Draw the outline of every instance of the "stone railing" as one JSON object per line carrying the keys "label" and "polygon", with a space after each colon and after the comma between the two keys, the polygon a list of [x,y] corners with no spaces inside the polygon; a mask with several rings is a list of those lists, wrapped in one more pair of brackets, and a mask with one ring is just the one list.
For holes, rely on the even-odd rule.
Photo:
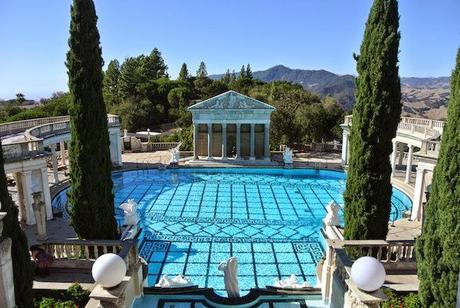
{"label": "stone railing", "polygon": [[[408,131],[413,134],[422,134],[424,139],[430,139],[439,137],[442,134],[445,123],[444,121],[440,121],[428,119],[407,117],[401,117],[400,121],[398,125],[398,130]],[[352,115],[345,116],[343,125],[348,126],[352,126]]]}
{"label": "stone railing", "polygon": [[440,141],[428,140],[426,140],[422,142],[422,146],[421,149],[419,153],[420,154],[436,158],[440,155],[439,154],[441,143]]}
{"label": "stone railing", "polygon": [[415,262],[415,241],[395,241],[373,240],[360,240],[356,241],[346,240],[341,243],[343,248],[352,248],[358,251],[358,254],[362,256],[372,256],[379,260],[380,262],[384,263],[407,262]]}
{"label": "stone railing", "polygon": [[[68,116],[65,120],[57,122],[47,123],[40,125],[34,126],[33,128],[27,129],[24,133],[26,139],[28,140],[43,139],[47,137],[66,133],[70,131],[70,119]],[[120,118],[116,115],[107,114],[108,127],[115,127],[120,125],[119,119]]]}
{"label": "stone railing", "polygon": [[[373,256],[381,262],[387,272],[396,271],[416,271],[415,252],[415,241],[395,241],[373,240],[358,240],[354,241],[346,240],[334,240],[326,238],[327,245],[326,256],[321,268],[321,284],[323,299],[328,303],[335,307],[344,306],[344,298],[350,295],[345,295],[350,288],[350,284],[351,267],[354,260],[347,253],[347,249],[351,249],[361,256]],[[354,294],[355,298],[358,295]]]}
{"label": "stone railing", "polygon": [[24,120],[0,124],[0,136],[4,136],[19,133],[31,128],[37,126],[45,124],[57,122],[68,121],[70,116],[59,116],[57,117],[38,118],[34,119]]}
{"label": "stone railing", "polygon": [[23,141],[12,143],[2,145],[3,150],[3,154],[5,161],[13,161],[22,159],[27,158],[31,158],[36,156],[45,154],[44,148],[42,140],[32,140],[30,141]]}
{"label": "stone railing", "polygon": [[122,241],[118,240],[64,240],[57,242],[46,242],[41,245],[44,250],[49,254],[53,256],[55,260],[61,264],[67,261],[77,260],[93,262],[101,255],[107,253],[116,253],[125,260],[128,271],[137,263],[138,259],[136,240],[126,240]]}
{"label": "stone railing", "polygon": [[175,148],[180,145],[180,142],[153,142],[155,143],[151,143],[153,152],[154,151],[163,150],[167,150]]}

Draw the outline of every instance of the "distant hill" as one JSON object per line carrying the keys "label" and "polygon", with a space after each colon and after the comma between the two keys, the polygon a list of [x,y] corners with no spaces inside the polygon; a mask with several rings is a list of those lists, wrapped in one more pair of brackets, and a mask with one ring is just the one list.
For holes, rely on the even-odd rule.
{"label": "distant hill", "polygon": [[[254,78],[267,82],[282,80],[300,84],[306,89],[322,96],[333,96],[345,110],[350,111],[354,105],[355,87],[354,75],[338,75],[325,70],[312,70],[294,69],[281,65],[277,65],[266,70],[253,72]],[[402,88],[403,114],[407,114],[440,119],[445,118],[449,91],[449,77],[426,78],[412,77],[401,78]],[[213,79],[218,79],[222,78],[223,74],[209,76]]]}

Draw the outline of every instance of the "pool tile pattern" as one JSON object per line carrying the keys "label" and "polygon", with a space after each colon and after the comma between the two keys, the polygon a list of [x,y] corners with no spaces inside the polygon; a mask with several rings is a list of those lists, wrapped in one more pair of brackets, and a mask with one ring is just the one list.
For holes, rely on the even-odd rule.
{"label": "pool tile pattern", "polygon": [[[121,225],[123,213],[118,206],[129,199],[137,201],[143,229],[139,244],[141,256],[148,261],[148,285],[153,286],[163,274],[171,276],[182,274],[190,277],[192,281],[202,286],[215,288],[217,293],[225,295],[222,272],[217,269],[220,262],[236,255],[239,262],[238,274],[239,284],[243,294],[253,287],[262,287],[273,284],[275,278],[285,278],[293,274],[315,286],[316,265],[324,254],[321,237],[319,231],[326,212],[325,207],[331,200],[343,206],[343,192],[345,188],[345,177],[343,173],[326,171],[269,169],[185,169],[160,171],[156,170],[133,171],[114,174],[115,199],[117,220]],[[392,200],[392,218],[398,218],[410,205],[410,200],[401,192],[394,190]],[[59,197],[52,201],[54,207],[65,206],[65,197]]]}

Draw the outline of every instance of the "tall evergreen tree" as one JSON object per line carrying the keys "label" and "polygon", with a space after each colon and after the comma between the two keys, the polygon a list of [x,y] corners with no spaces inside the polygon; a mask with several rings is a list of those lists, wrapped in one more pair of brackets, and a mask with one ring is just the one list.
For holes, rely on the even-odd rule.
{"label": "tall evergreen tree", "polygon": [[114,216],[114,208],[112,188],[111,167],[106,107],[103,100],[102,89],[103,76],[102,71],[103,62],[101,53],[95,8],[92,0],[74,0],[71,9],[71,17],[69,47],[66,64],[68,69],[69,83],[69,88],[71,96],[71,132],[70,163],[72,167],[70,173],[71,187],[69,193],[69,201],[72,206],[71,211],[71,223],[80,238],[89,239],[116,239],[118,235],[117,226]]}
{"label": "tall evergreen tree", "polygon": [[202,60],[197,71],[197,76],[195,77],[200,78],[206,78],[208,75],[206,66],[204,62]]}
{"label": "tall evergreen tree", "polygon": [[250,64],[247,64],[246,68],[245,77],[250,80],[254,79],[253,78],[253,74],[251,69]]}
{"label": "tall evergreen tree", "polygon": [[392,171],[390,166],[389,157],[392,151],[392,140],[395,136],[401,113],[401,98],[400,81],[398,73],[398,51],[400,35],[398,31],[399,24],[398,5],[397,0],[375,0],[369,15],[359,56],[354,56],[357,60],[356,103],[353,112],[353,121],[351,129],[351,153],[345,195],[345,239],[385,239],[388,232],[388,224],[391,206],[391,199],[392,187],[390,181]]}
{"label": "tall evergreen tree", "polygon": [[244,64],[241,68],[239,76],[239,79],[244,79],[246,76],[246,70]]}
{"label": "tall evergreen tree", "polygon": [[163,59],[160,51],[156,48],[154,48],[149,56],[143,56],[140,61],[141,65],[141,73],[144,81],[152,81],[162,77],[168,77],[167,68],[168,68]]}
{"label": "tall evergreen tree", "polygon": [[6,212],[6,216],[3,220],[3,231],[1,235],[3,237],[8,237],[12,239],[12,244],[11,255],[13,266],[13,274],[16,306],[26,308],[34,306],[32,300],[33,298],[32,288],[33,276],[33,268],[30,257],[26,235],[20,226],[18,219],[18,209],[11,198],[8,191],[7,185],[7,181],[4,168],[3,150],[0,143],[0,212]]}
{"label": "tall evergreen tree", "polygon": [[459,209],[460,201],[460,66],[460,49],[457,50],[456,67],[452,75],[450,101],[448,105],[447,122],[444,129],[439,157],[434,171],[431,194],[425,209],[423,229],[421,235],[417,241],[417,268],[420,281],[419,295],[423,305],[427,307],[454,307],[456,304],[458,277],[460,269],[460,213]]}
{"label": "tall evergreen tree", "polygon": [[119,91],[118,86],[120,74],[120,66],[118,60],[114,59],[115,60],[110,61],[108,65],[107,69],[104,75],[104,80],[103,84],[104,84],[103,90],[105,101],[107,106],[111,106],[115,105],[119,103],[118,97]]}
{"label": "tall evergreen tree", "polygon": [[185,81],[190,77],[189,74],[188,69],[186,63],[183,63],[181,67],[180,74],[179,72],[178,80]]}
{"label": "tall evergreen tree", "polygon": [[228,68],[227,70],[223,77],[222,78],[222,82],[224,82],[227,86],[229,85],[231,81],[231,76],[230,71]]}
{"label": "tall evergreen tree", "polygon": [[125,99],[134,97],[138,95],[138,85],[142,83],[143,79],[140,71],[140,64],[138,58],[132,57],[127,57],[120,67],[120,73],[118,85],[119,97]]}

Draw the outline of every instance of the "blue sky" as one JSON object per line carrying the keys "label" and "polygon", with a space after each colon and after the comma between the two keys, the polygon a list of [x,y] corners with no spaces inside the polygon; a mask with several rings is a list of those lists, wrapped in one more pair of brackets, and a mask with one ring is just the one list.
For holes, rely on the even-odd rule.
{"label": "blue sky", "polygon": [[[172,77],[177,76],[181,63],[186,62],[191,72],[195,72],[201,59],[205,61],[210,74],[225,72],[227,68],[239,70],[241,65],[250,63],[254,70],[262,70],[278,64],[305,69],[324,69],[340,74],[355,73],[355,63],[352,57],[352,52],[358,52],[371,2],[370,0],[194,0],[95,0],[103,54],[106,64],[115,57],[121,62],[125,57],[148,53],[156,46],[162,52]],[[11,98],[20,91],[28,98],[46,97],[57,91],[67,91],[67,75],[64,63],[67,46],[70,0],[0,0],[0,98]],[[460,0],[400,0],[400,29],[401,33],[400,56],[400,76],[449,76],[454,65],[455,55],[460,43]]]}

